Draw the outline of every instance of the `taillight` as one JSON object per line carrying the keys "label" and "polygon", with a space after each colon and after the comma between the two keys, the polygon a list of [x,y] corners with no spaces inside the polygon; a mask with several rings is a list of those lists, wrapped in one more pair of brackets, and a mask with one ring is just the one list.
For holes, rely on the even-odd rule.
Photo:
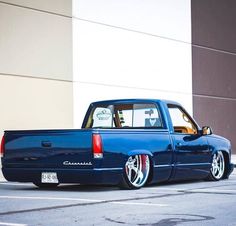
{"label": "taillight", "polygon": [[93,148],[93,154],[94,158],[103,158],[102,140],[100,135],[98,134],[93,134],[92,140]]}
{"label": "taillight", "polygon": [[1,148],[0,153],[0,157],[4,157],[3,156],[5,149],[5,139],[3,135],[1,142]]}

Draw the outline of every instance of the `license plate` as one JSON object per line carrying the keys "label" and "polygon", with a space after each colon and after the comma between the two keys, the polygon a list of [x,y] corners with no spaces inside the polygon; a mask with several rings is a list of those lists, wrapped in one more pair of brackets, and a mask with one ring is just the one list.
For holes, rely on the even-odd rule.
{"label": "license plate", "polygon": [[41,182],[44,183],[60,183],[58,182],[57,173],[53,172],[52,172],[42,172],[41,177]]}

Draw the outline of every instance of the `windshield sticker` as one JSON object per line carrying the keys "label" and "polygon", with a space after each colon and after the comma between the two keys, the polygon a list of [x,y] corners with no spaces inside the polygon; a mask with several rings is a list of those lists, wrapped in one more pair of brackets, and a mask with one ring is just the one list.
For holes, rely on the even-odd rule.
{"label": "windshield sticker", "polygon": [[100,120],[107,120],[111,117],[111,113],[110,110],[106,109],[102,109],[104,110],[98,112],[96,115],[96,117]]}

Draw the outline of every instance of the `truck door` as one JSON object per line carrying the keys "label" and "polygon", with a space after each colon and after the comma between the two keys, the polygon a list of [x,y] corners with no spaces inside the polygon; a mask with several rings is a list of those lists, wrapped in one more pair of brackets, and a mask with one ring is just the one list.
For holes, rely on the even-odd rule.
{"label": "truck door", "polygon": [[169,104],[168,107],[173,126],[173,133],[171,134],[173,142],[174,150],[174,170],[173,179],[186,179],[203,178],[207,176],[209,172],[211,165],[211,154],[208,143],[206,137],[202,136],[198,131],[198,126],[194,121],[182,107],[175,105]]}

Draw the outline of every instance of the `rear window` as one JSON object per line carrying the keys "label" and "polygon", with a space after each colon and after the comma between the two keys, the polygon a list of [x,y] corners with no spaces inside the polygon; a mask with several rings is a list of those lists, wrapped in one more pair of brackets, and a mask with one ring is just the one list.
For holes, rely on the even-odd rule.
{"label": "rear window", "polygon": [[103,105],[94,107],[91,112],[86,125],[86,128],[163,128],[162,120],[161,119],[159,109],[155,104],[127,104],[107,105]]}

